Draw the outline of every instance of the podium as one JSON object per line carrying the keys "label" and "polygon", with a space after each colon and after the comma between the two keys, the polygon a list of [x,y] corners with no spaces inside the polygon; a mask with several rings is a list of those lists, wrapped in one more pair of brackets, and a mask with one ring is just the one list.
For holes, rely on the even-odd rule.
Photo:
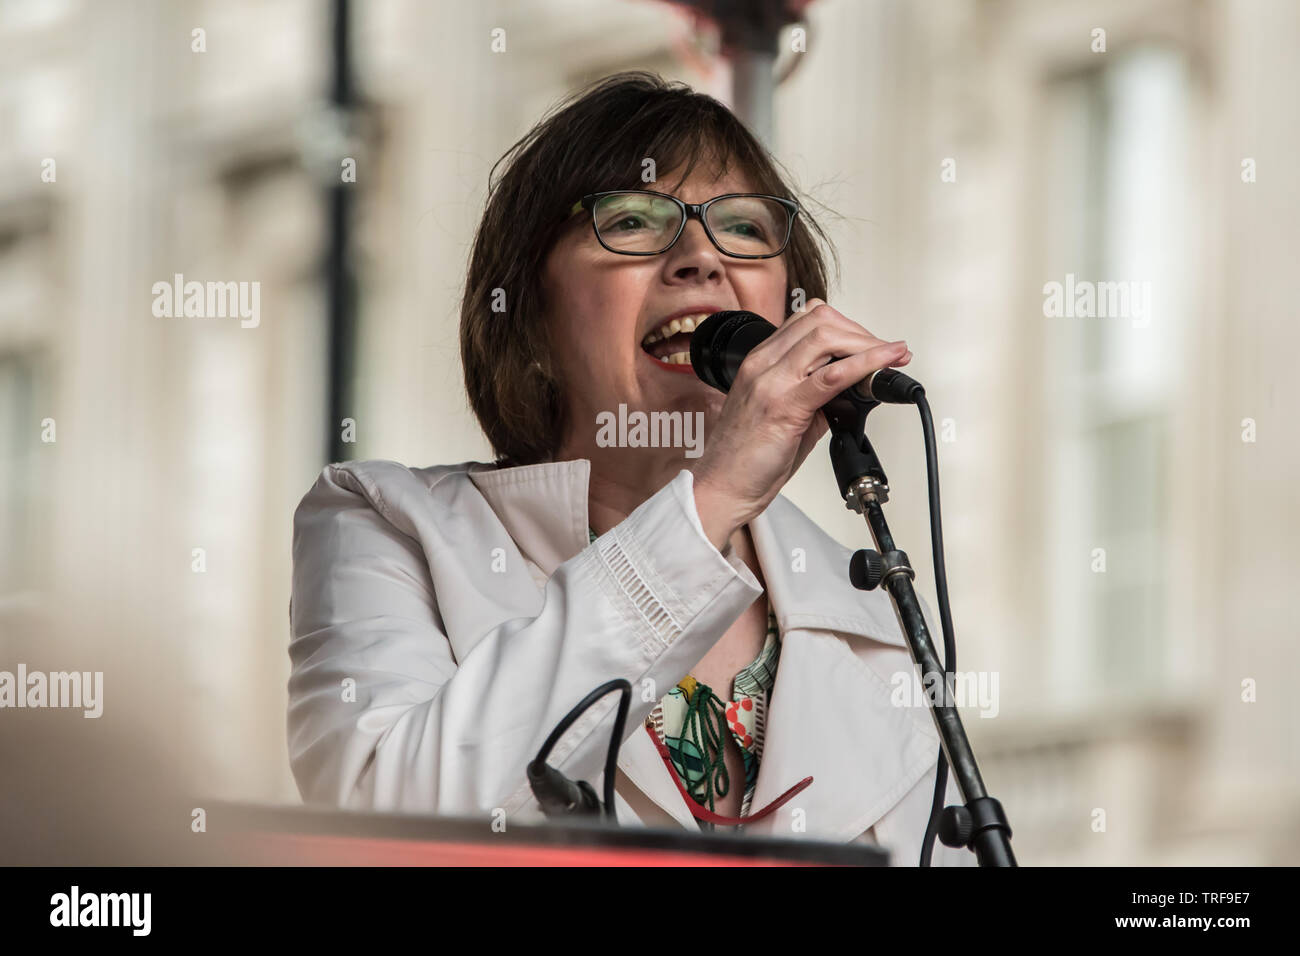
{"label": "podium", "polygon": [[698,833],[654,827],[613,827],[599,820],[530,824],[508,822],[494,831],[492,819],[348,811],[310,806],[278,806],[208,801],[207,827],[214,864],[266,866],[602,866],[885,866],[889,852],[876,846],[722,833]]}

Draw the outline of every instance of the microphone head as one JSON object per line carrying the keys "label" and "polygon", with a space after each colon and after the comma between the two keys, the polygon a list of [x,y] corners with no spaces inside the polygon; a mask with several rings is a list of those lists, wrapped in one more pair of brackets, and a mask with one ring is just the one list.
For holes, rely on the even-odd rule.
{"label": "microphone head", "polygon": [[728,310],[715,313],[698,325],[692,335],[690,346],[691,364],[698,377],[707,384],[723,392],[729,391],[740,364],[751,349],[776,331],[775,327],[755,313],[744,310]]}

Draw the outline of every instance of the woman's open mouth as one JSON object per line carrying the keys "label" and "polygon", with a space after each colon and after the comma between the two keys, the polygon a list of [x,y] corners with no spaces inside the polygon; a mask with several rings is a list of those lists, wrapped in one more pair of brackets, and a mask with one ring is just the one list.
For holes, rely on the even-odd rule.
{"label": "woman's open mouth", "polygon": [[656,364],[669,370],[694,373],[690,358],[690,341],[695,328],[707,318],[710,313],[697,314],[674,318],[650,333],[642,341],[641,346],[643,350]]}

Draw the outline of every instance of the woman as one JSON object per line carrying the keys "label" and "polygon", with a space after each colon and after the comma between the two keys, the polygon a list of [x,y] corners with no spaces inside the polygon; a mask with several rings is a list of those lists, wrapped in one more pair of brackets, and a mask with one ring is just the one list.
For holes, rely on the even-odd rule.
{"label": "woman", "polygon": [[[292,767],[305,799],[351,807],[539,819],[524,769],[550,731],[593,687],[623,677],[635,688],[615,780],[619,822],[881,843],[899,864],[915,863],[930,810],[938,741],[926,709],[891,705],[891,682],[914,669],[888,597],[847,583],[848,552],[778,494],[827,429],[820,405],[872,371],[911,360],[905,342],[884,342],[827,305],[820,230],[797,205],[769,156],[734,116],[713,99],[640,72],[603,80],[542,122],[504,156],[472,252],[462,309],[462,356],[469,399],[498,460],[421,468],[371,460],[328,466],[295,514],[289,726]],[[703,385],[685,360],[694,323],[724,308],[752,310],[780,327],[747,357],[729,394]],[[603,791],[603,761],[618,695],[609,695],[573,726],[550,753],[552,766]],[[639,412],[704,423],[703,453],[678,431],[666,442],[611,444],[610,418]],[[973,863],[973,855],[938,846],[934,862]]]}

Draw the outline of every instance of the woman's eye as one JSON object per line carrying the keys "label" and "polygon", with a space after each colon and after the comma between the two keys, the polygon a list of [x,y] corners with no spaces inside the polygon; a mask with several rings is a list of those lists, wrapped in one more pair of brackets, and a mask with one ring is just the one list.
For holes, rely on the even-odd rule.
{"label": "woman's eye", "polygon": [[758,224],[751,222],[739,222],[728,226],[726,231],[748,238],[762,238],[764,232]]}
{"label": "woman's eye", "polygon": [[632,215],[626,215],[612,223],[605,228],[607,228],[619,231],[626,231],[642,227],[643,223],[639,217]]}

